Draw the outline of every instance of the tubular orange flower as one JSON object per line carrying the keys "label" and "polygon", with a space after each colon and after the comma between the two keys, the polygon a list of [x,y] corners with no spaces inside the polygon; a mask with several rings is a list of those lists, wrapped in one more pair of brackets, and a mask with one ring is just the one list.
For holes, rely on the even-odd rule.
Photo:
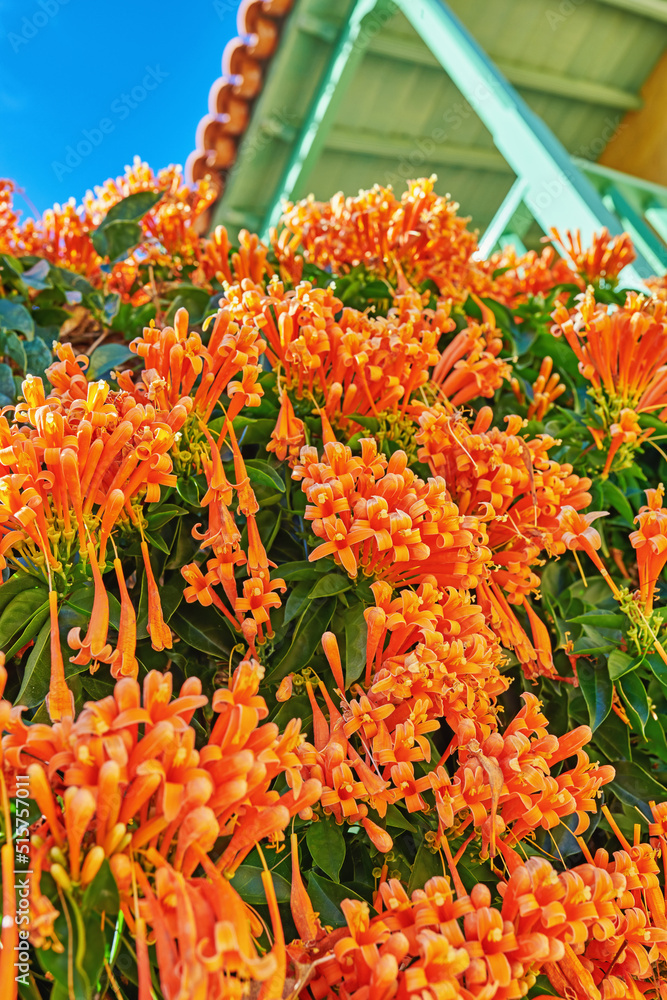
{"label": "tubular orange flower", "polygon": [[650,436],[655,428],[650,428],[642,434],[637,415],[632,409],[625,408],[620,411],[618,422],[613,423],[610,428],[611,443],[608,449],[605,465],[602,471],[603,476],[608,474],[611,468],[613,460],[621,445],[628,444],[640,444]]}
{"label": "tubular orange flower", "polygon": [[146,541],[141,541],[141,550],[146,574],[148,602],[148,619],[147,630],[150,636],[153,648],[159,650],[172,647],[172,638],[171,631],[164,621],[159,593],[154,577]]}
{"label": "tubular orange flower", "polygon": [[57,594],[52,589],[49,593],[51,672],[47,702],[47,707],[51,720],[55,722],[67,716],[74,717],[74,698],[66,683],[59,631]]}
{"label": "tubular orange flower", "polygon": [[636,256],[630,237],[627,233],[612,237],[607,229],[603,228],[599,234],[594,234],[592,245],[587,251],[582,249],[580,230],[573,232],[567,231],[563,235],[554,227],[550,231],[551,238],[563,248],[572,261],[576,269],[589,284],[602,278],[611,283],[615,284],[621,270],[635,260]]}
{"label": "tubular orange flower", "polygon": [[68,642],[71,648],[79,651],[76,657],[71,658],[71,662],[81,665],[88,664],[91,660],[95,661],[100,660],[107,662],[111,652],[111,647],[107,642],[107,636],[109,624],[109,608],[108,595],[102,579],[93,545],[90,541],[87,545],[87,554],[91,566],[95,588],[93,608],[88,631],[84,640],[80,638],[81,629],[77,627],[71,629],[68,635]]}
{"label": "tubular orange flower", "polygon": [[292,404],[286,391],[283,389],[280,395],[280,410],[276,425],[271,434],[271,440],[266,447],[267,451],[274,452],[279,460],[283,461],[289,456],[290,462],[298,457],[301,448],[305,442],[304,422],[296,418]]}
{"label": "tubular orange flower", "polygon": [[667,560],[667,510],[662,507],[664,489],[661,483],[657,489],[646,490],[648,504],[641,507],[635,521],[639,525],[638,529],[630,534],[629,539],[637,554],[637,563],[640,585],[640,593],[645,612],[649,614],[652,610],[656,586]]}
{"label": "tubular orange flower", "polygon": [[138,677],[138,662],[135,655],[136,647],[136,614],[128,593],[125,577],[120,560],[116,557],[114,561],[114,567],[121,597],[121,612],[117,646],[110,656],[109,661],[112,677],[116,678],[124,676]]}
{"label": "tubular orange flower", "polygon": [[571,507],[567,506],[562,508],[559,518],[561,529],[561,539],[570,551],[583,550],[593,562],[612,590],[614,596],[619,597],[620,593],[618,589],[597,552],[601,545],[601,539],[599,534],[592,526],[592,522],[600,517],[608,516],[608,512],[597,511],[582,515]]}

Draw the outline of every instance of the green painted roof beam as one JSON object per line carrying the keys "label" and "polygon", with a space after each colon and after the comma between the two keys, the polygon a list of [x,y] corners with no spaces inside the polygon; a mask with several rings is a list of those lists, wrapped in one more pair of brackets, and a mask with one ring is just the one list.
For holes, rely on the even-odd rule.
{"label": "green painted roof beam", "polygon": [[649,223],[667,245],[667,206],[663,203],[654,200],[646,209],[644,213]]}
{"label": "green painted roof beam", "polygon": [[662,23],[667,23],[667,2],[664,0],[598,0],[598,2],[624,10],[634,14],[644,16]]}
{"label": "green painted roof beam", "polygon": [[510,225],[517,210],[523,199],[527,186],[525,181],[519,178],[515,181],[479,242],[479,253],[482,258],[487,258],[493,251],[496,245],[500,244],[501,238],[510,230]]}
{"label": "green painted roof beam", "polygon": [[[623,230],[619,221],[605,205],[593,185],[574,164],[563,146],[490,61],[479,45],[442,0],[396,0],[398,6],[436,56],[447,73],[491,133],[496,145],[518,177],[526,182],[527,188],[524,200],[537,221],[546,233],[552,225],[562,229],[579,229],[585,242],[590,240],[594,232],[605,225],[615,235]],[[625,270],[624,278],[629,284],[643,285],[642,278],[650,275],[654,269],[639,252],[636,262]]]}
{"label": "green painted roof beam", "polygon": [[597,82],[560,75],[532,67],[509,63],[499,60],[495,63],[509,81],[516,86],[526,89],[580,101],[619,109],[636,110],[643,106],[642,98],[631,92]]}
{"label": "green painted roof beam", "polygon": [[[494,59],[497,66],[510,82],[525,89],[613,108],[630,110],[642,108],[643,101],[638,95],[630,91],[593,81],[564,76],[534,67]],[[377,34],[371,39],[368,50],[371,53],[420,66],[441,67],[438,59],[424,48],[424,44],[421,40],[384,32]]]}
{"label": "green painted roof beam", "polygon": [[508,246],[512,246],[516,250],[518,254],[527,254],[527,249],[518,234],[509,230],[501,236],[498,241],[499,246],[503,249]]}
{"label": "green painted roof beam", "polygon": [[326,149],[379,158],[400,159],[409,157],[416,152],[423,152],[429,165],[461,166],[504,173],[512,172],[505,160],[494,147],[476,147],[458,146],[450,143],[440,142],[430,136],[421,136],[394,134],[334,125],[328,134],[325,144]]}
{"label": "green painted roof beam", "polygon": [[368,15],[380,16],[383,10],[392,11],[394,6],[381,0],[356,0],[340,32],[328,66],[317,89],[306,119],[296,141],[287,165],[263,222],[262,237],[267,238],[270,229],[276,225],[282,212],[283,202],[290,199],[308,177],[325,143],[328,132],[332,125],[340,102],[365,51],[372,32],[362,30]]}
{"label": "green painted roof beam", "polygon": [[667,268],[667,247],[650,229],[630,202],[618,188],[611,187],[603,199],[617,212],[623,223],[625,229],[629,232],[637,252],[641,252],[651,265],[651,274],[663,274]]}
{"label": "green painted roof beam", "polygon": [[644,196],[654,200],[659,204],[667,206],[667,188],[645,179],[629,175],[589,160],[573,157],[573,161],[596,185],[604,190],[608,188],[610,183],[616,186],[633,188],[640,196]]}

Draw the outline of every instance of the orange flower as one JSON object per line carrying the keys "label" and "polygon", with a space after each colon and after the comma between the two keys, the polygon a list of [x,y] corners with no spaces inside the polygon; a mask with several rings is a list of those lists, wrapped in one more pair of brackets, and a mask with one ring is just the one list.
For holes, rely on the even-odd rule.
{"label": "orange flower", "polygon": [[633,409],[625,408],[620,411],[618,422],[611,424],[610,430],[611,441],[602,473],[603,477],[609,473],[614,458],[621,445],[630,444],[639,445],[653,433],[654,428],[650,428],[642,433],[638,420],[638,416]]}
{"label": "orange flower", "polygon": [[71,648],[79,651],[76,657],[71,658],[71,662],[81,665],[88,664],[92,659],[94,663],[93,669],[96,669],[95,661],[100,660],[107,663],[112,651],[107,641],[109,622],[109,606],[108,595],[102,579],[93,545],[90,541],[87,545],[87,553],[93,576],[95,590],[93,608],[87,633],[85,638],[80,640],[81,629],[77,627],[71,629],[68,635],[68,642]]}
{"label": "orange flower", "polygon": [[276,425],[271,434],[271,440],[266,446],[266,451],[275,452],[277,458],[283,462],[289,454],[290,461],[296,459],[305,440],[304,422],[296,418],[292,404],[286,391],[283,389],[280,394],[280,409]]}
{"label": "orange flower", "polygon": [[117,647],[111,654],[109,661],[112,677],[116,678],[124,676],[138,677],[138,662],[135,655],[136,645],[136,613],[129,597],[125,578],[120,560],[116,557],[114,561],[114,567],[121,597],[121,611]]}
{"label": "orange flower", "polygon": [[154,576],[146,541],[141,541],[141,548],[147,583],[148,611],[148,619],[147,630],[151,638],[151,643],[154,649],[159,650],[172,647],[172,638],[171,631],[164,620],[158,588]]}
{"label": "orange flower", "polygon": [[58,617],[57,594],[52,589],[49,593],[51,670],[49,690],[47,697],[47,707],[51,721],[57,721],[67,716],[74,717],[74,698],[66,683],[60,640]]}
{"label": "orange flower", "polygon": [[601,278],[615,285],[621,270],[634,261],[636,256],[630,237],[627,233],[617,236],[611,237],[608,230],[604,227],[599,234],[594,234],[592,245],[588,250],[582,250],[580,230],[571,233],[568,229],[563,236],[557,229],[553,228],[550,231],[551,238],[563,248],[572,261],[576,269],[588,283],[597,281]]}
{"label": "orange flower", "polygon": [[350,531],[340,517],[332,521],[323,522],[323,531],[327,540],[315,548],[309,555],[309,560],[312,561],[328,555],[334,555],[350,576],[357,576],[357,560],[351,547],[375,535],[372,528],[355,528]]}
{"label": "orange flower", "polygon": [[635,521],[639,525],[638,529],[630,534],[629,539],[637,554],[637,563],[639,574],[641,598],[647,613],[652,611],[655,588],[667,560],[667,510],[662,505],[664,490],[662,484],[656,489],[646,490],[648,504],[641,507]]}

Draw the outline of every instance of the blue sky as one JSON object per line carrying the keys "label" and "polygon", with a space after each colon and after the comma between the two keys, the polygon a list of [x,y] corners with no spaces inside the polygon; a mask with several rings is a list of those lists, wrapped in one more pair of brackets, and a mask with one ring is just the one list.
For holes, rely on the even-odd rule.
{"label": "blue sky", "polygon": [[[173,163],[183,163],[194,146],[196,125],[206,111],[209,87],[221,73],[221,58],[226,41],[236,33],[236,0],[190,0],[184,4],[168,0],[155,4],[139,0],[127,5],[81,0],[0,0],[0,176],[13,178],[40,212],[74,194],[78,201],[93,186],[120,174],[136,153],[155,169]],[[16,206],[28,214],[28,206],[17,195]]]}

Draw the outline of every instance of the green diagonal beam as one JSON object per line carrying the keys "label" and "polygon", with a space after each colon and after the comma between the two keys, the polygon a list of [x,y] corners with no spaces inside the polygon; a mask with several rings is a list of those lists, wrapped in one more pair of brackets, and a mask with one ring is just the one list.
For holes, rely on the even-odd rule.
{"label": "green diagonal beam", "polygon": [[[523,201],[546,233],[552,225],[562,229],[581,230],[583,242],[589,242],[594,232],[605,225],[613,235],[623,232],[619,220],[605,205],[595,188],[576,166],[563,146],[508,82],[443,0],[396,0],[397,5],[435,55],[454,83],[490,132],[497,147],[516,174],[527,185]],[[627,283],[642,287],[642,278],[653,273],[653,268],[639,252],[635,264],[625,269],[623,277]]]}
{"label": "green diagonal beam", "polygon": [[505,233],[509,231],[512,220],[523,199],[526,189],[526,183],[521,179],[516,179],[479,242],[479,253],[484,258],[489,257]]}
{"label": "green diagonal beam", "polygon": [[276,225],[281,215],[283,202],[292,198],[309,175],[322,149],[347,86],[364,54],[373,31],[363,32],[364,22],[373,12],[377,18],[381,18],[385,12],[388,17],[395,9],[394,4],[383,0],[357,0],[340,32],[328,66],[316,92],[306,119],[298,135],[287,166],[272,200],[272,204],[265,217],[262,231],[264,240],[268,237],[269,230]]}
{"label": "green diagonal beam", "polygon": [[667,269],[667,248],[664,243],[650,228],[636,209],[618,188],[611,187],[605,197],[621,219],[624,226],[631,236],[636,251],[640,251],[649,262],[652,269],[651,274],[663,274]]}

